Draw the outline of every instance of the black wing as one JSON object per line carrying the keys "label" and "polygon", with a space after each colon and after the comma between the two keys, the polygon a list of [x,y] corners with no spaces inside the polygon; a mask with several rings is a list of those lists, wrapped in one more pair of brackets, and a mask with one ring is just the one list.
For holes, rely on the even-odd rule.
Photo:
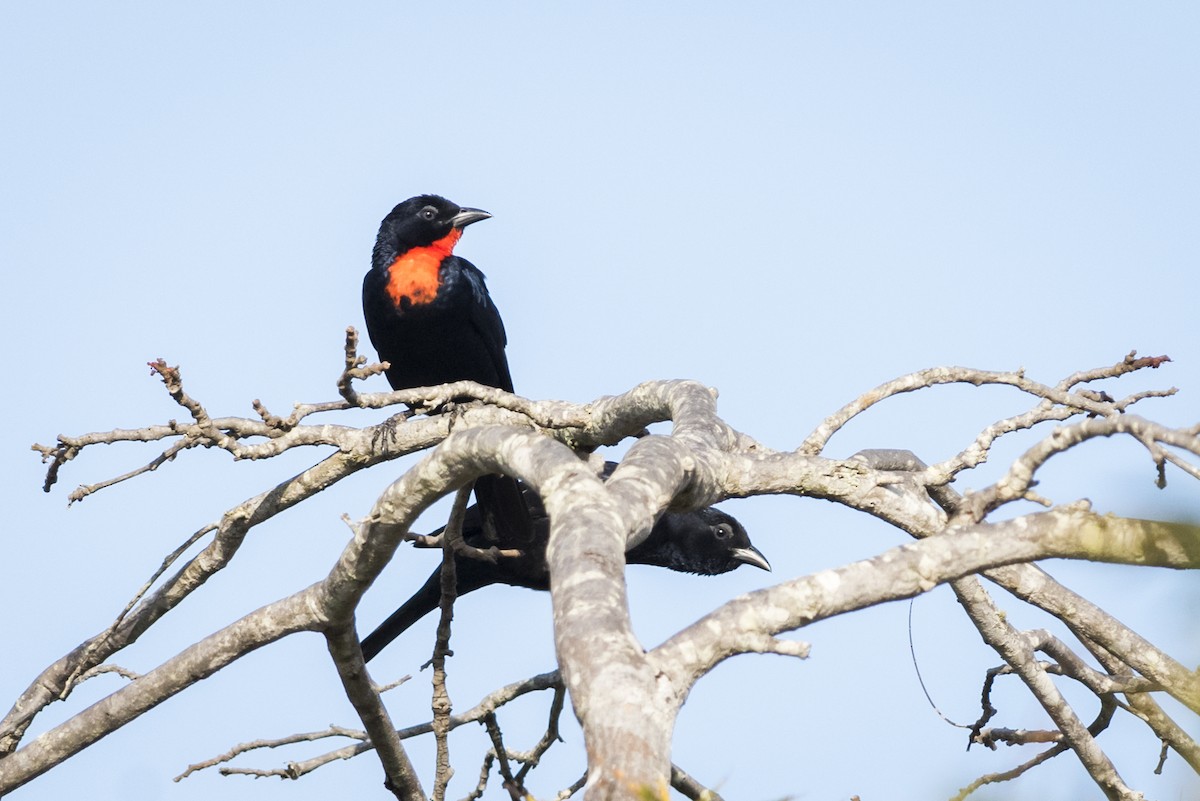
{"label": "black wing", "polygon": [[464,259],[454,257],[458,267],[458,274],[470,293],[470,303],[468,307],[468,319],[486,349],[495,371],[498,381],[495,386],[510,392],[514,391],[513,384],[505,352],[507,340],[502,318],[487,289],[484,274],[472,264]]}

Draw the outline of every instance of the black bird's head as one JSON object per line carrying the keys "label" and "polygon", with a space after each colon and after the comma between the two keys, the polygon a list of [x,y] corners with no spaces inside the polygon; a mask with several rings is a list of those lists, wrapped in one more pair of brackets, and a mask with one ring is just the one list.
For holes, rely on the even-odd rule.
{"label": "black bird's head", "polygon": [[726,573],[744,564],[748,564],[770,571],[770,564],[762,553],[753,546],[745,529],[735,518],[711,506],[694,511],[683,513],[665,513],[655,525],[647,539],[627,554],[627,563],[663,566],[675,571],[707,575]]}
{"label": "black bird's head", "polygon": [[446,199],[436,195],[420,195],[406,200],[395,206],[381,222],[373,254],[373,263],[376,267],[385,268],[391,265],[397,257],[413,249],[437,246],[449,253],[467,225],[489,218],[490,214],[479,209],[461,207]]}

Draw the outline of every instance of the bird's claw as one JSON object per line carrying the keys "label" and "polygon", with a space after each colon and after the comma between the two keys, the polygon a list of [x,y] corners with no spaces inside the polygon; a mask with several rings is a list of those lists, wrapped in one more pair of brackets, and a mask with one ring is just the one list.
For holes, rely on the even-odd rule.
{"label": "bird's claw", "polygon": [[372,449],[386,451],[398,441],[398,427],[415,414],[411,409],[395,414],[376,426],[372,438]]}

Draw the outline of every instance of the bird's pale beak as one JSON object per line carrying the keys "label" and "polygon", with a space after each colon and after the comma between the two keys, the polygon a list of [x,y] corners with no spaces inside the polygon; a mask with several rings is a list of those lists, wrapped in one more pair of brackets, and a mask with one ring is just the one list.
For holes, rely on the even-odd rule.
{"label": "bird's pale beak", "polygon": [[751,565],[770,572],[771,567],[767,559],[758,549],[753,546],[743,548],[733,549],[732,554],[735,559],[743,563]]}
{"label": "bird's pale beak", "polygon": [[461,229],[473,223],[490,218],[492,215],[485,211],[473,208],[461,208],[459,212],[451,218],[451,223],[454,228]]}

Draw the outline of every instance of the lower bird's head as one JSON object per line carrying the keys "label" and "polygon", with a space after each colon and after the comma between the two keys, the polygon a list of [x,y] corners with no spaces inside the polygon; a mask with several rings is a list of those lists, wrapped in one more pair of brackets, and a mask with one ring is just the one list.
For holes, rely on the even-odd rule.
{"label": "lower bird's head", "polygon": [[746,563],[770,572],[770,564],[766,558],[752,543],[744,527],[733,517],[715,508],[707,507],[692,512],[680,513],[665,513],[655,525],[649,537],[626,555],[628,562],[663,566],[675,571],[709,575],[726,573]]}
{"label": "lower bird's head", "polygon": [[473,208],[464,208],[438,195],[420,195],[406,200],[397,205],[381,222],[373,254],[373,263],[378,266],[388,267],[401,255],[412,249],[438,247],[449,255],[466,225],[492,217],[488,212]]}

